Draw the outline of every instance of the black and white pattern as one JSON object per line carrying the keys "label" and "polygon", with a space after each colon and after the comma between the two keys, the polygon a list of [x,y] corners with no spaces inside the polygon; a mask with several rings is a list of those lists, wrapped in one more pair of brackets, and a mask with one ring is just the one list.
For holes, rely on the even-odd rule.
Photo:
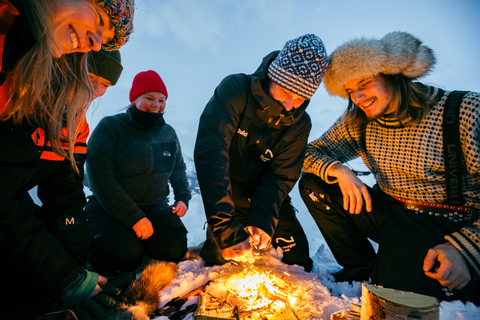
{"label": "black and white pattern", "polygon": [[[445,172],[442,131],[444,105],[449,91],[444,95],[420,123],[403,127],[393,126],[389,120],[371,122],[366,128],[364,148],[358,128],[347,127],[340,119],[320,138],[308,144],[303,170],[317,175],[329,183],[335,183],[327,179],[328,168],[335,162],[344,163],[360,157],[374,174],[379,187],[388,195],[406,199],[435,203],[442,203],[446,200]],[[480,210],[480,93],[470,92],[464,97],[460,111],[460,138],[464,155],[463,168],[463,189],[466,205]],[[474,226],[463,228],[461,232],[446,238],[451,242],[466,256],[465,250],[474,250],[467,256],[471,259],[476,259],[476,270],[480,275],[480,220]],[[437,94],[438,88],[430,88]]]}
{"label": "black and white pattern", "polygon": [[328,56],[326,50],[322,41],[319,37],[312,34],[308,34],[287,42],[277,57],[270,65],[268,71],[269,78],[281,86],[309,100],[320,85],[323,78],[328,67]]}

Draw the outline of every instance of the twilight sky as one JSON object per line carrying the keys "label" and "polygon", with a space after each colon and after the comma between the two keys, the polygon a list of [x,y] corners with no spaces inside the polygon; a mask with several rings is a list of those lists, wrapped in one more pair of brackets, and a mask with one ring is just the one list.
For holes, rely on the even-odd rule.
{"label": "twilight sky", "polygon": [[[134,31],[128,43],[120,49],[124,70],[117,85],[109,89],[104,96],[93,103],[88,115],[88,120],[92,130],[102,117],[120,112],[129,104],[128,96],[133,77],[139,72],[151,69],[159,73],[166,85],[169,95],[165,117],[166,121],[174,127],[180,139],[184,155],[192,155],[200,114],[220,81],[230,73],[253,73],[265,55],[274,50],[281,49],[286,41],[307,33],[314,33],[322,39],[329,54],[345,41],[362,36],[380,38],[392,31],[406,31],[417,37],[434,50],[437,60],[434,70],[421,81],[437,85],[448,90],[480,90],[480,1],[472,0],[257,0],[136,0]],[[328,96],[323,83],[313,97],[307,110],[312,118],[313,126],[309,141],[319,137],[345,109],[346,101],[340,98]]]}

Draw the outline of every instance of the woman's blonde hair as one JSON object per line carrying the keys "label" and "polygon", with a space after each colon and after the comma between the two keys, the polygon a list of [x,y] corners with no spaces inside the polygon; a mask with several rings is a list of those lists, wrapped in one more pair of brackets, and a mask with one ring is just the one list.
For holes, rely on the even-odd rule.
{"label": "woman's blonde hair", "polygon": [[[51,27],[53,20],[53,10],[58,3],[70,0],[23,0],[24,18],[30,26],[35,40],[33,47],[22,57],[18,61],[12,72],[13,73],[9,96],[4,112],[0,114],[0,121],[12,120],[15,124],[19,124],[26,120],[32,125],[43,129],[54,152],[70,160],[73,167],[77,169],[73,152],[73,146],[77,133],[79,122],[83,119],[85,111],[94,96],[88,72],[86,53],[77,53],[64,55],[58,59],[54,58],[52,49],[53,39],[51,32]],[[62,130],[65,126],[68,135],[62,135]],[[68,152],[64,149],[65,143],[68,148]]]}

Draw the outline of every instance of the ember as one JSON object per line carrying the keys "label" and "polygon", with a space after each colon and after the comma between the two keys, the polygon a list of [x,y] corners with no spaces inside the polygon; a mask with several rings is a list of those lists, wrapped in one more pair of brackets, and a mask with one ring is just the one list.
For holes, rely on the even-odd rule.
{"label": "ember", "polygon": [[294,311],[292,307],[305,290],[303,290],[286,279],[289,275],[285,273],[279,276],[270,271],[262,271],[260,268],[253,266],[242,271],[226,277],[218,279],[208,285],[200,296],[200,305],[195,317],[196,320],[205,319],[299,319]]}

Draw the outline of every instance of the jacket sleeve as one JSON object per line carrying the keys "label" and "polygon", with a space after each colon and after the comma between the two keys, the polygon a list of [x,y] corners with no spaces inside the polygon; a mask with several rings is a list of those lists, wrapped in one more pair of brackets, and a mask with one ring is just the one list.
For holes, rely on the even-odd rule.
{"label": "jacket sleeve", "polygon": [[110,117],[101,120],[94,130],[88,142],[87,161],[86,165],[88,178],[90,184],[91,190],[107,213],[124,225],[129,228],[145,216],[143,212],[127,194],[117,181],[115,169],[115,163],[117,140],[113,123],[108,121],[113,119]]}
{"label": "jacket sleeve", "polygon": [[183,156],[181,148],[180,143],[177,136],[175,134],[175,138],[177,145],[177,151],[175,157],[175,166],[169,180],[174,192],[175,198],[175,202],[181,201],[185,203],[188,207],[191,196],[188,179],[186,173],[186,167]]}
{"label": "jacket sleeve", "polygon": [[[85,125],[79,135],[75,142],[74,149],[78,173],[72,166],[69,160],[65,159],[58,165],[55,164],[55,168],[38,186],[38,197],[43,202],[37,213],[44,220],[47,225],[47,230],[58,238],[67,251],[82,265],[86,265],[88,249],[88,239],[86,225],[86,217],[83,209],[86,203],[85,196],[83,189],[84,167],[86,156],[86,142],[89,132],[88,126],[85,121]],[[40,160],[47,162],[46,166],[53,161]]]}
{"label": "jacket sleeve", "polygon": [[196,170],[208,224],[212,231],[221,249],[229,247],[247,239],[248,235],[234,215],[235,206],[232,196],[232,190],[229,169],[229,150],[232,139],[236,131],[247,98],[245,91],[248,86],[246,77],[232,75],[225,78],[216,89],[213,96],[207,104],[200,118],[194,153],[194,158]]}
{"label": "jacket sleeve", "polygon": [[38,148],[34,145],[31,135],[33,130],[20,126],[12,126],[3,121],[0,125],[0,175],[0,203],[0,243],[2,248],[2,257],[1,270],[8,270],[28,281],[32,281],[36,285],[45,288],[45,292],[59,293],[72,283],[83,270],[79,264],[65,249],[59,239],[47,231],[44,221],[35,215],[35,205],[23,184],[30,179],[37,169],[38,163]]}
{"label": "jacket sleeve", "polygon": [[305,160],[303,164],[303,171],[317,175],[326,182],[331,183],[336,183],[336,181],[329,180],[327,173],[330,168],[337,163],[344,163],[355,159],[361,156],[360,151],[362,147],[360,131],[354,128],[350,128],[339,118],[329,130],[328,130],[319,138],[309,143],[306,150]]}
{"label": "jacket sleeve", "polygon": [[286,145],[278,149],[277,153],[269,165],[266,173],[261,178],[260,183],[256,186],[254,195],[251,201],[251,213],[248,217],[246,226],[254,226],[260,228],[272,237],[278,224],[280,208],[285,198],[292,189],[299,178],[304,158],[308,138],[311,128],[311,119],[305,112],[302,117],[302,121],[296,124],[294,128],[289,126],[286,130],[294,130],[298,131],[286,142],[281,141]]}

